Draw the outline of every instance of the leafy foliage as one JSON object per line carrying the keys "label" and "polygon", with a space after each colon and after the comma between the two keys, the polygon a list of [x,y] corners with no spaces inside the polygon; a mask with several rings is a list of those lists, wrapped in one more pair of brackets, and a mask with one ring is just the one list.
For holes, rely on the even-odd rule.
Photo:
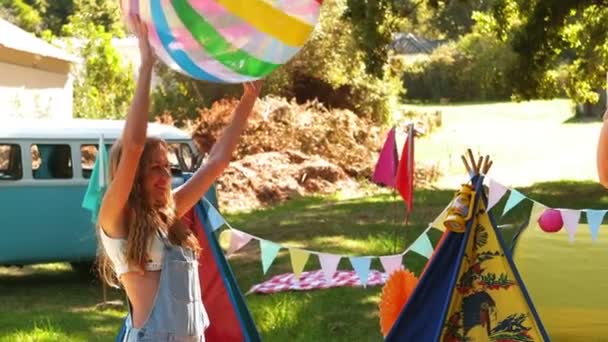
{"label": "leafy foliage", "polygon": [[64,35],[81,39],[83,46],[73,46],[78,55],[85,57],[83,63],[76,71],[74,86],[74,112],[77,117],[92,118],[123,118],[126,114],[134,88],[133,77],[130,66],[124,64],[119,53],[112,45],[112,37],[123,35],[120,21],[115,8],[111,7],[109,3],[90,2],[83,0],[76,0],[75,5],[76,10],[62,30]]}
{"label": "leafy foliage", "polygon": [[39,32],[42,26],[42,18],[36,8],[24,0],[0,0],[0,11],[1,17],[28,31],[35,32]]}
{"label": "leafy foliage", "polygon": [[409,99],[438,101],[445,98],[454,101],[480,101],[508,99],[511,95],[511,89],[508,81],[512,74],[515,63],[515,55],[507,44],[491,36],[485,35],[481,32],[474,32],[464,36],[460,41],[439,47],[429,58],[408,66],[404,75],[404,81],[408,90],[407,96]]}
{"label": "leafy foliage", "polygon": [[497,35],[509,43],[517,55],[517,62],[510,85],[520,99],[545,98],[554,96],[557,88],[560,70],[567,72],[565,86],[568,96],[579,102],[595,102],[598,98],[595,90],[604,86],[608,56],[608,9],[596,1],[588,0],[570,1],[548,0],[525,1],[521,0],[499,0],[493,12],[493,16],[497,24],[494,28]]}
{"label": "leafy foliage", "polygon": [[393,38],[393,34],[396,33],[404,22],[408,12],[412,11],[411,2],[407,1],[406,2],[394,0],[371,0],[367,1],[355,0],[347,0],[347,9],[343,14],[349,19],[353,29],[353,36],[356,43],[361,47],[364,54],[366,69],[371,75],[378,77],[382,77],[384,73],[384,66],[388,57],[388,50]]}

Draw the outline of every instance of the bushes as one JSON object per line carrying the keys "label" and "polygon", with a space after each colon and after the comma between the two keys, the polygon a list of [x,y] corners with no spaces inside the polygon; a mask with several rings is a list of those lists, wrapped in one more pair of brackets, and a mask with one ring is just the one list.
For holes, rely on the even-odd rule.
{"label": "bushes", "polygon": [[404,74],[404,83],[408,91],[406,99],[439,101],[446,98],[452,101],[488,101],[509,99],[511,95],[510,82],[509,78],[515,64],[515,55],[508,45],[492,37],[474,33],[465,36],[457,43],[447,44],[437,49],[428,59],[409,66]]}
{"label": "bushes", "polygon": [[363,52],[358,46],[353,36],[353,25],[343,17],[346,7],[345,0],[325,1],[321,14],[321,21],[315,32],[306,45],[293,60],[268,78],[268,90],[274,94],[289,98],[295,98],[300,104],[315,98],[330,108],[350,109],[359,115],[381,124],[389,122],[403,89],[399,76],[401,72],[399,63],[385,62],[382,77],[374,77],[366,72]]}

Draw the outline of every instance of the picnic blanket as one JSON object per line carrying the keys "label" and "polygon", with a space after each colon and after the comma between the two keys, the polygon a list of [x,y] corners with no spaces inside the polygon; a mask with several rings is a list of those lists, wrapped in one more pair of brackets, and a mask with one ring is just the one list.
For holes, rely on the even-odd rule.
{"label": "picnic blanket", "polygon": [[[328,282],[322,270],[317,271],[303,272],[298,282],[293,273],[280,274],[262,283],[253,286],[246,294],[258,293],[263,294],[269,294],[287,291],[305,291],[341,287],[361,287],[362,285],[355,271],[337,271],[334,275],[331,282]],[[386,273],[381,272],[374,270],[370,270],[366,286],[376,286],[383,285],[386,281],[387,277]]]}

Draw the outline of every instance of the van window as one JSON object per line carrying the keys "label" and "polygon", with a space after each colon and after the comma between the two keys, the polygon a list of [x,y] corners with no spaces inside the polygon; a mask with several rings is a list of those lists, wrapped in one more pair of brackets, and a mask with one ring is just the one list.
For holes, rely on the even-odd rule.
{"label": "van window", "polygon": [[21,179],[23,175],[21,155],[21,149],[19,145],[13,144],[0,144],[0,181],[7,180],[17,180]]}
{"label": "van window", "polygon": [[193,164],[192,157],[192,153],[191,149],[189,145],[184,143],[169,143],[169,160],[172,165],[172,168],[177,169],[183,172],[190,172]]}
{"label": "van window", "polygon": [[93,170],[97,155],[98,152],[97,145],[82,145],[80,149],[81,151],[81,160],[82,174],[83,178],[89,179]]}
{"label": "van window", "polygon": [[31,144],[32,164],[32,173],[34,179],[69,179],[73,177],[73,172],[71,154],[71,150],[69,145],[49,144]]}

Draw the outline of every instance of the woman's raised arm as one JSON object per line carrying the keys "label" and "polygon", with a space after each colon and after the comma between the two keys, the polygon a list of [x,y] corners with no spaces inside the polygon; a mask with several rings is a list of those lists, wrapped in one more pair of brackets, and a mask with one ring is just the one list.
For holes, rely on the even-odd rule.
{"label": "woman's raised arm", "polygon": [[203,196],[215,180],[224,170],[229,165],[233,152],[236,148],[242,133],[245,129],[246,125],[262,87],[263,81],[258,81],[244,84],[244,93],[239,103],[233,113],[232,119],[212,148],[210,152],[207,160],[186,183],[174,190],[174,199],[178,217],[182,216],[190,210]]}
{"label": "woman's raised arm", "polygon": [[105,194],[100,208],[98,222],[108,236],[116,238],[124,237],[126,233],[123,226],[118,224],[132,188],[137,169],[145,144],[147,132],[150,84],[155,58],[148,41],[146,26],[137,19],[133,19],[133,27],[139,41],[139,47],[141,55],[141,64],[139,68],[138,79],[134,96],[126,121],[121,140],[122,148],[118,166]]}

